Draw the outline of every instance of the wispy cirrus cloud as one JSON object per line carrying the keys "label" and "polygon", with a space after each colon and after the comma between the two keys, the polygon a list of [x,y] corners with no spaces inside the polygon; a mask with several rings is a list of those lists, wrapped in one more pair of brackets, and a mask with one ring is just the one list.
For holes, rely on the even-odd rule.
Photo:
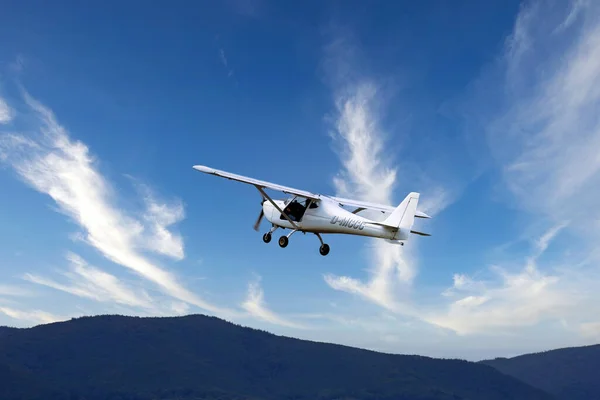
{"label": "wispy cirrus cloud", "polygon": [[[549,321],[560,322],[565,330],[563,334],[571,333],[592,335],[600,299],[593,288],[600,283],[600,270],[595,250],[600,231],[600,156],[600,116],[597,111],[600,104],[600,5],[586,1],[574,1],[564,8],[564,3],[531,1],[522,6],[502,55],[478,80],[466,103],[465,118],[484,132],[488,151],[502,174],[508,199],[529,215],[532,224],[551,226],[533,242],[531,254],[518,265],[493,266],[494,275],[487,280],[473,278],[461,273],[455,274],[453,287],[445,292],[445,296],[462,296],[449,304],[446,311],[427,315],[426,319],[461,334],[476,334],[519,333],[518,329]],[[563,246],[542,262],[540,260],[558,234],[564,234]]]}
{"label": "wispy cirrus cloud", "polygon": [[247,297],[241,306],[246,310],[249,315],[263,321],[285,327],[300,329],[305,329],[306,327],[302,324],[287,319],[277,314],[268,308],[264,298],[264,293],[260,283],[261,277],[257,276],[253,281],[249,282]]}
{"label": "wispy cirrus cloud", "polygon": [[234,76],[233,75],[233,70],[229,65],[225,52],[223,48],[219,48],[219,58],[221,62],[227,71],[228,73],[228,77]]}
{"label": "wispy cirrus cloud", "polygon": [[[399,158],[388,152],[390,136],[380,122],[384,111],[384,100],[390,96],[382,85],[363,76],[357,62],[360,51],[345,34],[336,33],[336,38],[326,48],[326,55],[323,63],[328,82],[333,88],[336,110],[336,115],[332,118],[334,127],[332,135],[342,166],[333,183],[339,196],[392,205],[400,204],[401,199],[395,196],[399,176],[394,165]],[[413,313],[410,307],[395,295],[400,291],[405,293],[416,275],[416,262],[411,253],[414,242],[402,247],[376,239],[371,241],[369,279],[366,283],[348,276],[325,275],[325,282],[334,289],[358,295],[390,311]],[[449,202],[449,197],[443,187],[439,185],[425,195],[427,211],[435,213],[443,209]],[[366,211],[362,213],[377,220],[386,217],[380,213]],[[397,148],[403,139],[401,134],[396,134],[392,137]]]}
{"label": "wispy cirrus cloud", "polygon": [[[223,317],[235,319],[249,317],[290,328],[304,328],[304,326],[282,317],[267,307],[259,281],[250,282],[248,295],[240,310],[216,306],[201,298],[183,286],[174,275],[162,268],[143,252],[148,252],[181,261],[185,256],[183,237],[172,228],[186,216],[183,204],[178,198],[167,202],[148,186],[132,179],[139,195],[138,199],[130,200],[143,206],[141,212],[128,211],[116,205],[119,201],[109,182],[99,171],[97,160],[89,154],[86,144],[71,139],[65,128],[59,124],[52,111],[31,97],[28,93],[24,93],[25,102],[37,119],[36,134],[5,133],[0,136],[0,160],[14,169],[23,181],[38,191],[51,197],[58,206],[58,210],[75,221],[82,230],[74,239],[89,245],[111,261],[137,273],[139,277],[154,284],[166,295],[177,300],[171,301],[149,295],[145,288],[136,288],[123,282],[120,278],[90,264],[80,256],[72,252],[67,253],[69,268],[60,272],[61,279],[51,278],[38,273],[25,273],[22,278],[34,284],[48,287],[123,310],[127,313],[139,313],[155,315],[184,314],[193,305]],[[56,320],[53,316],[42,311],[28,312],[5,308],[4,313],[14,318],[34,322]],[[21,295],[25,293],[12,286],[1,286],[0,295]]]}
{"label": "wispy cirrus cloud", "polygon": [[[372,116],[370,108],[372,100],[377,93],[375,85],[367,82],[356,87],[355,91],[347,97],[341,96],[336,100],[338,112],[340,116],[336,126],[336,139],[343,141],[342,160],[343,168],[338,176],[334,178],[337,195],[386,204],[393,204],[392,197],[397,172],[384,162],[382,153],[384,137]],[[389,309],[398,309],[400,305],[396,301],[392,293],[395,282],[410,283],[415,274],[415,270],[403,253],[406,249],[376,239],[372,244],[371,278],[367,284],[354,278],[327,274],[324,279],[330,287],[362,296],[375,303]],[[376,214],[371,216],[380,219]]]}
{"label": "wispy cirrus cloud", "polygon": [[13,118],[14,113],[7,103],[4,99],[0,97],[0,124],[8,124]]}
{"label": "wispy cirrus cloud", "polygon": [[597,321],[593,322],[587,322],[580,324],[579,329],[581,335],[587,338],[589,338],[593,340],[600,340],[600,321]]}
{"label": "wispy cirrus cloud", "polygon": [[230,78],[234,76],[234,71],[230,64],[225,52],[223,45],[220,42],[220,35],[216,35],[216,40],[218,48],[218,54],[219,60],[224,67],[227,72],[227,76]]}
{"label": "wispy cirrus cloud", "polygon": [[[575,2],[561,14],[553,7],[549,15],[538,1],[523,6],[517,18],[513,33],[507,40],[504,54],[488,73],[476,81],[476,92],[469,92],[469,107],[464,114],[470,126],[478,126],[495,164],[502,172],[507,191],[522,209],[529,212],[533,224],[550,226],[533,241],[531,253],[522,259],[513,256],[513,263],[495,265],[485,271],[485,279],[460,272],[455,273],[453,286],[441,294],[439,299],[420,304],[403,302],[398,293],[405,294],[399,288],[407,288],[416,274],[410,248],[395,248],[383,242],[375,243],[369,280],[365,282],[346,276],[325,275],[325,280],[334,289],[356,294],[391,311],[415,317],[432,325],[446,328],[460,335],[490,335],[519,334],[523,330],[547,322],[559,322],[566,332],[593,335],[596,322],[591,316],[599,310],[586,306],[599,300],[592,287],[598,281],[597,255],[574,257],[553,248],[553,258],[546,252],[557,235],[577,232],[589,235],[590,250],[594,248],[600,227],[600,182],[598,148],[600,144],[600,117],[597,112],[600,94],[600,7],[584,1]],[[334,82],[337,110],[334,138],[341,144],[339,153],[343,168],[334,182],[339,194],[391,204],[395,187],[402,178],[393,167],[386,140],[388,136],[379,123],[382,112],[382,104],[378,86],[351,67],[358,50],[340,38],[330,48],[340,58],[330,57],[326,63]],[[454,200],[456,193],[434,184],[430,186],[434,195],[425,206],[431,210],[441,210]]]}
{"label": "wispy cirrus cloud", "polygon": [[[523,5],[499,62],[491,66],[478,81],[468,107],[469,123],[476,122],[484,131],[489,151],[502,171],[506,186],[518,205],[528,211],[555,220],[571,220],[571,229],[589,225],[578,222],[600,217],[600,210],[595,205],[600,198],[600,157],[596,150],[600,144],[600,117],[597,110],[600,105],[600,8],[595,2],[573,1],[567,9],[562,2],[551,2],[544,6],[537,0]],[[476,112],[481,116],[477,119],[471,118]]]}
{"label": "wispy cirrus cloud", "polygon": [[116,277],[93,266],[89,265],[86,261],[76,254],[69,252],[66,257],[70,263],[70,270],[62,273],[68,279],[69,283],[60,283],[54,280],[42,277],[36,274],[27,273],[23,276],[25,280],[72,294],[80,297],[92,299],[101,302],[112,302],[129,306],[155,310],[156,306],[153,300],[144,289],[136,291],[132,288],[127,286]]}
{"label": "wispy cirrus cloud", "polygon": [[461,335],[485,333],[502,334],[516,333],[515,328],[534,325],[545,320],[562,318],[581,301],[579,294],[565,283],[559,270],[543,271],[537,266],[537,260],[547,248],[551,239],[558,234],[564,225],[559,225],[552,228],[536,241],[531,254],[522,261],[522,268],[513,272],[513,268],[495,265],[490,268],[492,275],[488,279],[476,278],[463,274],[455,274],[453,278],[454,283],[452,287],[442,293],[447,298],[459,298],[448,305],[447,310],[430,313],[423,310],[422,315],[423,319],[434,324],[450,329]]}
{"label": "wispy cirrus cloud", "polygon": [[139,246],[146,249],[169,257],[176,260],[182,260],[185,256],[183,239],[180,234],[169,229],[172,226],[183,220],[185,216],[184,206],[181,200],[177,199],[169,203],[165,201],[157,199],[156,194],[146,185],[137,185],[142,193],[145,206],[145,210],[143,214],[143,219],[145,223],[146,233],[139,241]]}
{"label": "wispy cirrus cloud", "polygon": [[36,293],[28,289],[24,288],[20,286],[0,284],[0,296],[8,296],[23,297],[32,296]]}
{"label": "wispy cirrus cloud", "polygon": [[[83,229],[82,240],[97,250],[109,260],[135,272],[141,277],[153,283],[166,294],[182,301],[224,316],[235,315],[233,311],[213,305],[185,288],[173,274],[162,268],[142,252],[144,250],[178,259],[184,257],[182,239],[169,228],[183,217],[183,210],[180,203],[169,204],[158,202],[147,190],[145,198],[146,211],[141,219],[116,206],[116,197],[109,182],[99,171],[97,163],[84,143],[71,139],[66,129],[59,124],[52,111],[33,98],[28,93],[24,93],[25,102],[36,119],[37,133],[33,135],[7,134],[0,136],[0,159],[15,170],[22,180],[34,189],[51,197],[56,203],[60,211],[69,217]],[[92,291],[82,291],[80,286],[63,286],[62,289],[76,290],[80,294],[95,297],[101,292],[113,299],[139,305],[147,305],[148,298],[139,293],[133,297],[115,278],[80,263],[75,270],[77,278],[96,283]],[[53,283],[31,275],[38,282]]]}
{"label": "wispy cirrus cloud", "polygon": [[38,324],[42,323],[43,324],[57,322],[66,320],[71,317],[64,317],[52,314],[44,311],[38,310],[23,310],[7,307],[0,306],[0,312],[14,319],[23,321],[29,323]]}

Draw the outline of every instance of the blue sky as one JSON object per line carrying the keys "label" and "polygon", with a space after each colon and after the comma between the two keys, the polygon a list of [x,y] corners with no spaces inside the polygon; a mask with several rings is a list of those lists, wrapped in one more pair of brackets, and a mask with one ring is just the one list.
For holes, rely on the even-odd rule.
{"label": "blue sky", "polygon": [[[427,2],[380,2],[375,6],[357,2],[304,2],[302,6],[255,0],[235,0],[213,3],[171,3],[159,8],[111,2],[96,6],[54,1],[52,7],[23,2],[5,7],[0,18],[0,240],[0,325],[27,326],[91,314],[166,315],[205,313],[280,334],[392,352],[478,359],[597,342],[600,338],[598,310],[600,201],[600,123],[597,111],[600,98],[600,9],[592,1],[554,2]],[[191,167],[201,164],[307,190],[396,205],[411,191],[421,192],[421,208],[435,217],[416,224],[433,237],[413,237],[404,248],[360,237],[327,237],[332,253],[322,258],[314,235],[294,235],[286,249],[264,244],[252,227],[260,209],[260,195],[253,187],[200,174]]]}

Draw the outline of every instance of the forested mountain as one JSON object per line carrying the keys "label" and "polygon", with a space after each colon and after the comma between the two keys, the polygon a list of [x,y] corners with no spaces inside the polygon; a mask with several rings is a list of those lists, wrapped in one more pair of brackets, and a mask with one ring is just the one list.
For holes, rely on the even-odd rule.
{"label": "forested mountain", "polygon": [[531,385],[542,389],[562,400],[585,400],[600,399],[600,344],[591,346],[576,347],[553,350],[539,353],[528,354],[512,358],[500,358],[480,362],[489,365],[508,375],[515,377]]}
{"label": "forested mountain", "polygon": [[458,360],[441,360],[418,356],[391,355],[337,345],[313,342],[277,336],[266,332],[243,327],[212,317],[194,315],[185,317],[149,318],[114,316],[87,317],[24,329],[3,330],[0,339],[0,395],[3,400],[24,399],[87,399],[263,399],[301,399],[456,400],[463,399],[549,400],[553,397],[514,378],[505,375],[486,365]]}

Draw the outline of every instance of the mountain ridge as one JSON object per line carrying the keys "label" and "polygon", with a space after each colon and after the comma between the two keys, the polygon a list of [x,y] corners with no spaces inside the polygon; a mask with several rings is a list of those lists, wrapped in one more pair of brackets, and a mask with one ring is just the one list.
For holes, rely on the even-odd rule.
{"label": "mountain ridge", "polygon": [[479,363],[491,366],[508,376],[512,376],[530,385],[541,389],[560,399],[579,400],[600,399],[600,373],[600,344],[560,348],[524,354],[509,358],[503,357],[479,361]]}
{"label": "mountain ridge", "polygon": [[417,355],[399,355],[335,344],[297,339],[235,324],[216,317],[194,314],[180,317],[135,317],[115,315],[89,316],[29,328],[5,329],[0,337],[0,379],[11,383],[0,390],[0,397],[7,400],[20,399],[36,400],[47,399],[128,399],[132,400],[169,399],[320,399],[324,400],[377,399],[447,400],[504,399],[553,400],[554,396],[510,376],[501,373],[491,366],[458,359],[439,359]]}

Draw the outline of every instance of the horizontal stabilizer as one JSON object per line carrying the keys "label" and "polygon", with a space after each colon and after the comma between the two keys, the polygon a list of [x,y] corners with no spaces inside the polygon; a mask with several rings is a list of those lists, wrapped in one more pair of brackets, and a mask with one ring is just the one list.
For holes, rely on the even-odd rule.
{"label": "horizontal stabilizer", "polygon": [[415,216],[417,218],[425,218],[429,219],[432,217],[427,214],[421,211],[416,211]]}
{"label": "horizontal stabilizer", "polygon": [[431,234],[421,232],[413,230],[409,231],[414,234],[420,235],[423,236],[431,236]]}

